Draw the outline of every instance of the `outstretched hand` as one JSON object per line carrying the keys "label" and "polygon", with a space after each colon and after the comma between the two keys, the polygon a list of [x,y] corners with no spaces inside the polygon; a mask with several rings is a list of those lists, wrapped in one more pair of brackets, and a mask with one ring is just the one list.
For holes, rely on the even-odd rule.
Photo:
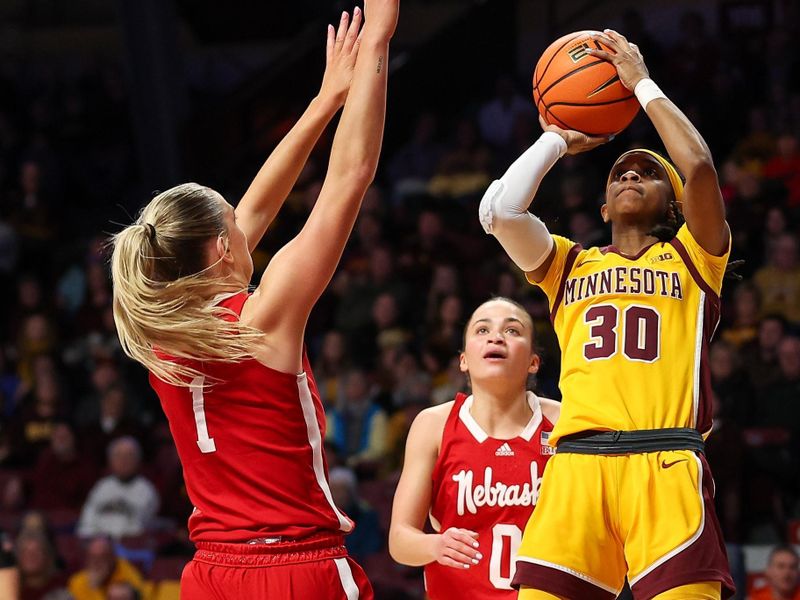
{"label": "outstretched hand", "polygon": [[613,137],[593,137],[577,131],[571,130],[565,130],[553,125],[547,124],[543,118],[539,115],[539,121],[544,131],[554,132],[560,135],[565,141],[567,145],[567,154],[573,155],[590,150],[609,141]]}
{"label": "outstretched hand", "polygon": [[319,95],[332,98],[340,106],[344,104],[352,81],[355,64],[360,44],[360,32],[362,20],[362,12],[357,6],[353,12],[352,20],[347,12],[343,12],[337,30],[332,25],[328,25],[326,49],[326,68],[324,73]]}
{"label": "outstretched hand", "polygon": [[621,83],[628,89],[632,91],[639,81],[650,76],[638,46],[629,42],[624,36],[613,30],[607,29],[602,34],[592,34],[592,39],[599,41],[611,50],[611,52],[594,48],[588,48],[586,53],[612,63],[619,75]]}

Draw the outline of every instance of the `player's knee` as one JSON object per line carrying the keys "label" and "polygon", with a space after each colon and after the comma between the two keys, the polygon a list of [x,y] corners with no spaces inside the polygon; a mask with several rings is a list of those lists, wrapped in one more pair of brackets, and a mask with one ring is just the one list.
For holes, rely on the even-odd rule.
{"label": "player's knee", "polygon": [[518,596],[518,600],[570,600],[559,596],[555,595],[539,590],[522,586],[520,589]]}
{"label": "player's knee", "polygon": [[699,582],[673,588],[654,597],[653,600],[720,600],[721,596],[721,584],[718,582]]}

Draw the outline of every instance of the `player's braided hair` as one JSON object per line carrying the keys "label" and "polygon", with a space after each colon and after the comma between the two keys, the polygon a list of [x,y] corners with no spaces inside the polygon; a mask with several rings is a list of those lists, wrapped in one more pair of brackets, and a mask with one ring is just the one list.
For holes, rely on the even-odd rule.
{"label": "player's braided hair", "polygon": [[[676,199],[673,193],[668,203],[665,220],[661,223],[654,226],[649,235],[655,237],[661,242],[667,243],[676,236],[681,226],[685,223],[685,219],[680,204]],[[731,279],[738,281],[742,280],[742,275],[736,271],[744,264],[745,260],[734,260],[727,263],[725,277]]]}
{"label": "player's braided hair", "polygon": [[663,242],[668,242],[674,238],[685,221],[681,208],[673,193],[671,198],[668,203],[665,219],[662,223],[656,224],[648,234]]}

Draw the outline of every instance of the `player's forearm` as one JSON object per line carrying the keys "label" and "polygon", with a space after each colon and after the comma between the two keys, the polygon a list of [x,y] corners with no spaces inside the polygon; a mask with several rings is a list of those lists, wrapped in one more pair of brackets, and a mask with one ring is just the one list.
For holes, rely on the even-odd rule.
{"label": "player's forearm", "polygon": [[713,161],[710,150],[699,132],[681,110],[671,101],[667,98],[657,98],[647,104],[646,112],[656,129],[669,155],[678,169],[688,181],[708,170],[714,171]]}
{"label": "player's forearm", "polygon": [[436,539],[440,534],[427,534],[420,529],[405,524],[390,527],[389,544],[389,552],[393,559],[398,563],[410,566],[423,566],[436,560],[435,551]]}
{"label": "player's forearm", "polygon": [[386,95],[389,39],[373,38],[365,30],[354,71],[353,81],[333,143],[329,168],[329,175],[348,179],[365,188],[374,178],[382,142],[386,107]]}
{"label": "player's forearm", "polygon": [[297,180],[320,136],[340,107],[339,102],[332,98],[317,96],[311,102],[303,114],[270,155],[262,166],[240,202],[239,207],[247,211],[260,221],[261,231],[254,232],[253,239],[248,240],[254,247],[283,204]]}
{"label": "player's forearm", "polygon": [[525,272],[533,271],[541,265],[552,249],[552,238],[543,223],[528,211],[543,178],[567,149],[567,144],[559,134],[546,131],[534,144],[513,163],[502,177],[491,184],[479,204],[479,218],[485,231],[495,236],[513,261]]}

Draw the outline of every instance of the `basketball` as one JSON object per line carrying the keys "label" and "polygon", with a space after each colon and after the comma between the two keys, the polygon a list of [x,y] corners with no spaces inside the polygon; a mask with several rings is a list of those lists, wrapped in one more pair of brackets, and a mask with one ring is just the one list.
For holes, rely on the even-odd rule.
{"label": "basketball", "polygon": [[533,98],[539,113],[547,123],[566,129],[574,130],[593,136],[605,136],[619,133],[631,122],[637,113],[640,105],[633,92],[623,86],[613,65],[586,52],[589,47],[610,51],[606,46],[590,37],[598,32],[586,30],[572,33],[559,38],[544,51],[535,68],[533,79]]}

